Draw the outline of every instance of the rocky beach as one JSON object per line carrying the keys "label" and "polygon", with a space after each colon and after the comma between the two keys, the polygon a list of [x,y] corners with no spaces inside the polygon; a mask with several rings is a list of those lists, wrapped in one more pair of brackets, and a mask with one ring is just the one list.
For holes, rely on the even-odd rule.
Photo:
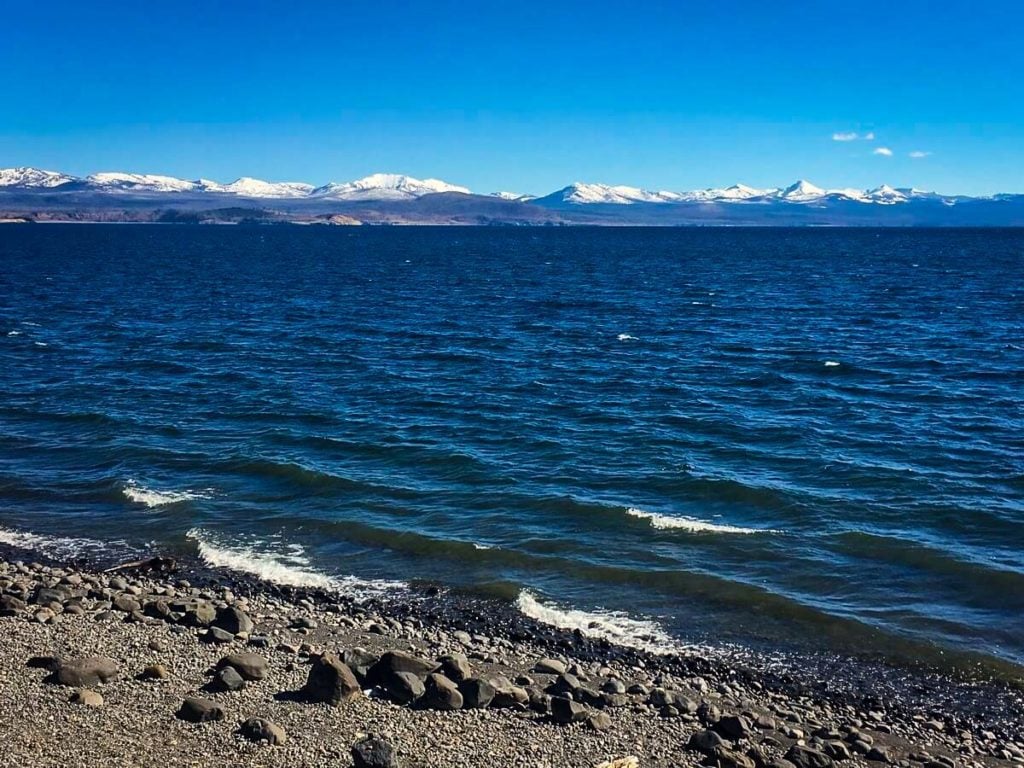
{"label": "rocky beach", "polygon": [[905,768],[951,768],[1024,764],[1020,691],[1004,682],[956,679],[924,670],[885,668],[851,660],[787,660],[698,653],[653,655],[542,624],[488,601],[463,597],[435,587],[416,588],[400,599],[359,601],[325,591],[289,588],[157,557],[121,566],[56,562],[10,547],[0,562],[0,722],[1,764],[13,766],[401,766],[716,766],[720,768],[819,768],[896,765]]}

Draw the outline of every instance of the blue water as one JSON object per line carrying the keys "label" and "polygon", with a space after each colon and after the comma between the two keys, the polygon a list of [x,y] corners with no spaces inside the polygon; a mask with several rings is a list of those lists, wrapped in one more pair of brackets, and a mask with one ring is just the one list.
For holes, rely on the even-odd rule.
{"label": "blue water", "polygon": [[80,554],[91,547],[158,547],[276,576],[342,580],[354,591],[423,579],[515,600],[522,606],[656,622],[656,630],[689,642],[805,647],[1022,666],[1024,652],[1024,231],[713,230],[50,226],[0,228],[0,542],[35,536]]}

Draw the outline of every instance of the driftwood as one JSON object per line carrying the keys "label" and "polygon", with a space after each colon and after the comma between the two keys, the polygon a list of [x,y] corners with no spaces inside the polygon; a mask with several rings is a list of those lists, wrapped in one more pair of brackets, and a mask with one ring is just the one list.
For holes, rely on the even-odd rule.
{"label": "driftwood", "polygon": [[174,558],[158,556],[141,560],[124,563],[104,570],[103,573],[108,573],[126,570],[156,571],[165,572],[170,572],[177,569],[177,564]]}

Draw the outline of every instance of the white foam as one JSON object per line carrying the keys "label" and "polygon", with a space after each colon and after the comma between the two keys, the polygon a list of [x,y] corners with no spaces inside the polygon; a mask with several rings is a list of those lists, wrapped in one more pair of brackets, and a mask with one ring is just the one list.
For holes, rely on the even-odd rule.
{"label": "white foam", "polygon": [[638,338],[627,333],[620,333],[617,337],[617,341],[633,341],[638,340]]}
{"label": "white foam", "polygon": [[771,529],[761,529],[735,526],[710,522],[688,517],[678,517],[649,512],[636,508],[627,508],[626,515],[647,520],[652,527],[663,529],[679,529],[694,533],[754,534],[763,533],[779,533]]}
{"label": "white foam", "polygon": [[522,590],[518,596],[516,606],[523,614],[543,623],[563,629],[576,630],[589,637],[602,638],[618,645],[635,648],[657,654],[678,653],[686,648],[666,633],[655,620],[632,618],[621,612],[607,611],[589,612],[542,603],[530,591]]}
{"label": "white foam", "polygon": [[21,335],[21,332],[16,330],[12,330],[7,333],[7,336],[12,337]]}
{"label": "white foam", "polygon": [[83,538],[63,537],[51,537],[24,531],[18,531],[0,528],[0,543],[19,548],[39,552],[56,558],[69,557],[79,557],[86,553],[108,550],[114,545],[123,545],[125,542],[102,542],[95,540]]}
{"label": "white foam", "polygon": [[34,344],[39,347],[47,347],[49,343],[39,341],[35,341]]}
{"label": "white foam", "polygon": [[474,542],[473,543],[473,547],[478,550],[487,550],[492,549],[492,546],[490,545]]}
{"label": "white foam", "polygon": [[840,366],[840,362],[838,361],[831,360],[827,360],[825,361],[824,362],[824,366],[827,367],[836,367]]}
{"label": "white foam", "polygon": [[209,491],[200,492],[187,490],[183,491],[159,491],[143,487],[129,478],[122,489],[123,495],[130,501],[137,504],[141,504],[149,508],[161,507],[190,500],[209,498]]}
{"label": "white foam", "polygon": [[312,568],[302,546],[294,543],[282,546],[285,551],[270,551],[264,542],[255,546],[237,545],[227,545],[208,532],[194,527],[185,535],[197,544],[199,555],[209,565],[251,575],[265,581],[288,586],[318,588],[365,599],[403,588],[407,585],[400,582],[382,580],[366,580],[351,576],[335,577]]}

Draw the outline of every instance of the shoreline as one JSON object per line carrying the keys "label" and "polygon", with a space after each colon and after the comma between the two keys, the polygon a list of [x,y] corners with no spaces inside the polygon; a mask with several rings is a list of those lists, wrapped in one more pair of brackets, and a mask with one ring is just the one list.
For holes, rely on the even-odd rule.
{"label": "shoreline", "polygon": [[[597,765],[603,760],[634,755],[642,766],[712,764],[730,768],[802,768],[866,763],[922,767],[1024,764],[1019,725],[1024,719],[1021,692],[1002,682],[961,680],[936,673],[835,658],[706,655],[694,649],[679,655],[655,655],[544,624],[495,599],[473,597],[428,585],[414,585],[400,595],[362,601],[321,589],[283,586],[194,562],[179,563],[174,573],[102,572],[102,564],[62,561],[10,545],[0,545],[0,583],[3,595],[23,594],[22,604],[8,600],[0,631],[8,650],[0,671],[0,733],[23,765],[66,765],[38,734],[27,742],[10,739],[39,728],[26,713],[41,705],[52,712],[51,728],[82,729],[81,705],[67,702],[71,689],[42,683],[40,671],[26,666],[31,656],[71,656],[100,651],[120,662],[119,680],[96,688],[110,702],[96,711],[131,720],[129,731],[144,739],[153,727],[216,736],[213,747],[232,765],[321,765],[320,757],[300,751],[317,743],[328,743],[342,766],[360,729],[357,715],[393,740],[403,765],[492,765],[494,748],[512,764],[535,759],[537,765]],[[358,647],[370,652],[409,651],[426,660],[463,652],[475,675],[503,677],[510,686],[508,707],[449,712],[396,705],[394,692],[372,686],[370,696],[336,709],[280,697],[299,688],[322,651],[349,652]],[[270,677],[241,691],[213,696],[229,713],[224,722],[192,726],[173,717],[185,694],[203,696],[204,668],[229,652],[262,653],[270,667]],[[236,608],[253,615],[252,631],[207,642],[210,628],[146,609],[169,594],[207,603],[221,611]],[[291,737],[285,746],[253,750],[244,737],[233,735],[245,703],[255,715],[281,724]],[[730,716],[741,718],[738,736],[701,751],[686,747],[694,733],[729,731]],[[155,686],[135,679],[146,657],[172,671],[176,685]],[[559,677],[533,671],[544,657],[579,673],[570,689],[558,690]],[[555,722],[551,701],[568,693],[575,698],[571,726]],[[133,717],[131,705],[140,687],[152,695],[150,716]],[[69,596],[48,607],[33,600],[40,587],[52,587]],[[424,749],[437,733],[422,718],[443,719],[447,742]],[[132,764],[113,738],[103,764]],[[850,740],[851,732],[866,734],[879,752],[867,763],[866,741]],[[136,613],[117,610],[119,596],[139,604]],[[171,650],[154,653],[140,634]],[[165,752],[159,761],[177,765],[176,753]],[[474,737],[482,726],[490,735],[481,742]],[[270,637],[263,646],[252,639]]]}

